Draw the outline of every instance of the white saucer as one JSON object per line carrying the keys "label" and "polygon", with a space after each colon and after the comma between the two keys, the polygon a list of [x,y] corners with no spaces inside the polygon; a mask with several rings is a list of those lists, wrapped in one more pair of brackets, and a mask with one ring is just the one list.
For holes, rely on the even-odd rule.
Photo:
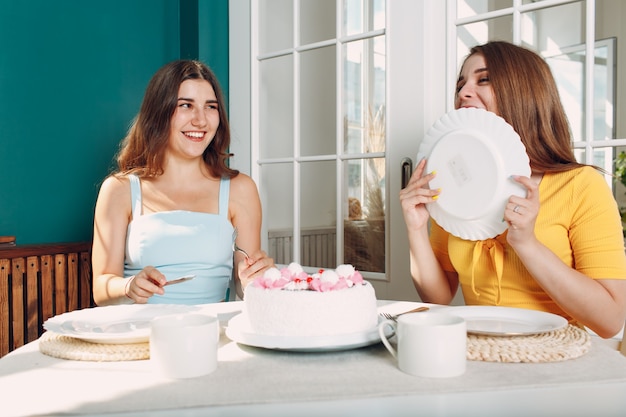
{"label": "white saucer", "polygon": [[467,240],[481,240],[494,237],[505,231],[508,226],[502,218],[506,204],[511,195],[526,196],[526,189],[511,179],[512,175],[530,176],[531,172],[528,157],[519,136],[504,119],[491,112],[474,108],[463,108],[446,113],[430,128],[420,146],[417,159],[427,158],[426,172],[436,171],[436,175],[429,185],[431,189],[441,188],[441,194],[435,202],[426,206],[435,221],[451,234]]}
{"label": "white saucer", "polygon": [[[229,322],[225,332],[228,337],[235,342],[250,346],[276,350],[296,351],[305,352],[319,352],[336,351],[353,349],[379,343],[380,339],[377,326],[367,331],[355,333],[327,336],[297,337],[259,334],[252,330],[248,320],[244,313],[234,316]],[[387,327],[384,333],[390,338],[394,333]]]}

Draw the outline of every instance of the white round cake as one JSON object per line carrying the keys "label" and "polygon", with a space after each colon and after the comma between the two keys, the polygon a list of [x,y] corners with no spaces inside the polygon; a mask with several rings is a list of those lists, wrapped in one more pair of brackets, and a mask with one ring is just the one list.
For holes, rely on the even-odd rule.
{"label": "white round cake", "polygon": [[280,270],[274,267],[246,287],[244,298],[244,310],[253,331],[259,334],[300,337],[305,336],[330,336],[368,331],[376,327],[378,320],[375,292],[371,284],[363,279],[360,273],[350,265],[341,265],[335,270],[320,270],[317,274],[308,275],[299,264],[294,263]]}

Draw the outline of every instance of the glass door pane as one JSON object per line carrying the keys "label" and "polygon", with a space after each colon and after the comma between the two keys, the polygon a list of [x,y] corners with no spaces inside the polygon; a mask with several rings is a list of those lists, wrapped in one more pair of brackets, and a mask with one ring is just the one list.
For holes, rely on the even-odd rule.
{"label": "glass door pane", "polygon": [[366,159],[344,161],[344,166],[348,181],[348,198],[344,200],[344,260],[362,271],[385,272],[385,188],[385,158],[370,158]]}
{"label": "glass door pane", "polygon": [[456,4],[457,10],[457,18],[466,18],[489,12],[511,7],[513,4],[513,0],[457,0]]}
{"label": "glass door pane", "polygon": [[485,43],[492,39],[496,39],[511,42],[513,41],[513,19],[512,14],[500,17],[461,25],[457,27],[457,67],[459,70],[461,64],[473,46]]}
{"label": "glass door pane", "polygon": [[268,231],[268,240],[267,251],[277,264],[288,264],[294,259],[293,252],[294,208],[294,164],[290,163],[262,164],[260,175],[261,181],[258,185],[261,191],[261,198],[263,210],[263,222]]}
{"label": "glass door pane", "polygon": [[[258,23],[261,28],[258,34],[259,44],[259,53],[266,53],[272,51],[277,51],[293,47],[293,35],[294,31],[293,12],[293,0],[259,0],[258,8],[259,14],[258,19]],[[271,30],[264,29],[271,26]]]}
{"label": "glass door pane", "polygon": [[301,52],[300,103],[300,153],[304,156],[336,154],[336,97],[337,93],[336,84],[336,49],[334,45],[327,47]]}
{"label": "glass door pane", "polygon": [[343,34],[348,36],[385,28],[385,0],[344,0],[343,5]]}
{"label": "glass door pane", "polygon": [[261,138],[271,138],[271,140],[260,140],[259,145],[259,151],[261,159],[270,158],[292,157],[294,153],[294,142],[293,138],[294,126],[294,91],[293,55],[287,55],[260,61],[260,75],[259,106],[258,110],[259,118],[259,128]]}
{"label": "glass door pane", "polygon": [[336,9],[335,0],[300,0],[300,44],[308,44],[318,42],[335,38],[336,26]]}
{"label": "glass door pane", "polygon": [[[584,117],[585,91],[585,75],[586,47],[584,43],[560,49],[559,53],[553,55],[547,54],[546,59],[552,69],[559,88],[559,92],[570,123],[574,141],[583,141],[585,137],[585,121]],[[598,140],[615,138],[615,92],[614,88],[615,46],[615,38],[596,41],[594,52],[594,79],[593,138]],[[605,162],[598,165],[607,168]],[[610,160],[608,168],[610,171]]]}
{"label": "glass door pane", "polygon": [[305,162],[301,164],[301,193],[300,197],[301,217],[301,265],[317,268],[333,268],[337,267],[336,250],[336,218],[337,196],[336,161]]}

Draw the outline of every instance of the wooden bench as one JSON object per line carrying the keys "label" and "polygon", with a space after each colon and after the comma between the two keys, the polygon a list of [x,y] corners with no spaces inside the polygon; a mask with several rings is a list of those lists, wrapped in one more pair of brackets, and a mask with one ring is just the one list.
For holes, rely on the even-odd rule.
{"label": "wooden bench", "polygon": [[0,246],[0,357],[21,346],[37,339],[43,332],[43,323],[50,317],[66,312],[93,306],[91,272],[91,242],[77,242],[34,245]]}

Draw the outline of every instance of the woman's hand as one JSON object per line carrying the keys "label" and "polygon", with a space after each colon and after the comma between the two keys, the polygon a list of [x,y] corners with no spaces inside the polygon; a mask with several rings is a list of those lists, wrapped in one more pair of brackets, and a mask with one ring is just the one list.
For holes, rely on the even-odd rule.
{"label": "woman's hand", "polygon": [[126,279],[124,294],[134,302],[138,304],[143,304],[147,303],[148,299],[155,294],[163,295],[164,291],[162,287],[167,281],[165,276],[155,268],[151,266],[147,266],[135,276]]}
{"label": "woman's hand", "polygon": [[249,258],[243,258],[238,264],[237,272],[240,280],[242,289],[252,282],[256,277],[260,276],[268,269],[275,266],[272,258],[268,257],[264,251],[261,250],[249,256]]}
{"label": "woman's hand", "polygon": [[440,189],[434,190],[427,188],[427,184],[436,176],[434,172],[424,175],[426,163],[426,159],[422,159],[418,164],[405,188],[400,191],[400,200],[403,213],[406,224],[409,231],[422,229],[427,226],[429,215],[425,205],[431,203],[437,199],[440,193]]}
{"label": "woman's hand", "polygon": [[509,225],[507,236],[508,243],[515,249],[517,245],[534,241],[535,237],[534,229],[540,205],[539,200],[538,184],[530,178],[521,176],[513,176],[512,179],[523,186],[527,189],[527,194],[526,198],[513,195],[509,198],[504,214],[504,219]]}

